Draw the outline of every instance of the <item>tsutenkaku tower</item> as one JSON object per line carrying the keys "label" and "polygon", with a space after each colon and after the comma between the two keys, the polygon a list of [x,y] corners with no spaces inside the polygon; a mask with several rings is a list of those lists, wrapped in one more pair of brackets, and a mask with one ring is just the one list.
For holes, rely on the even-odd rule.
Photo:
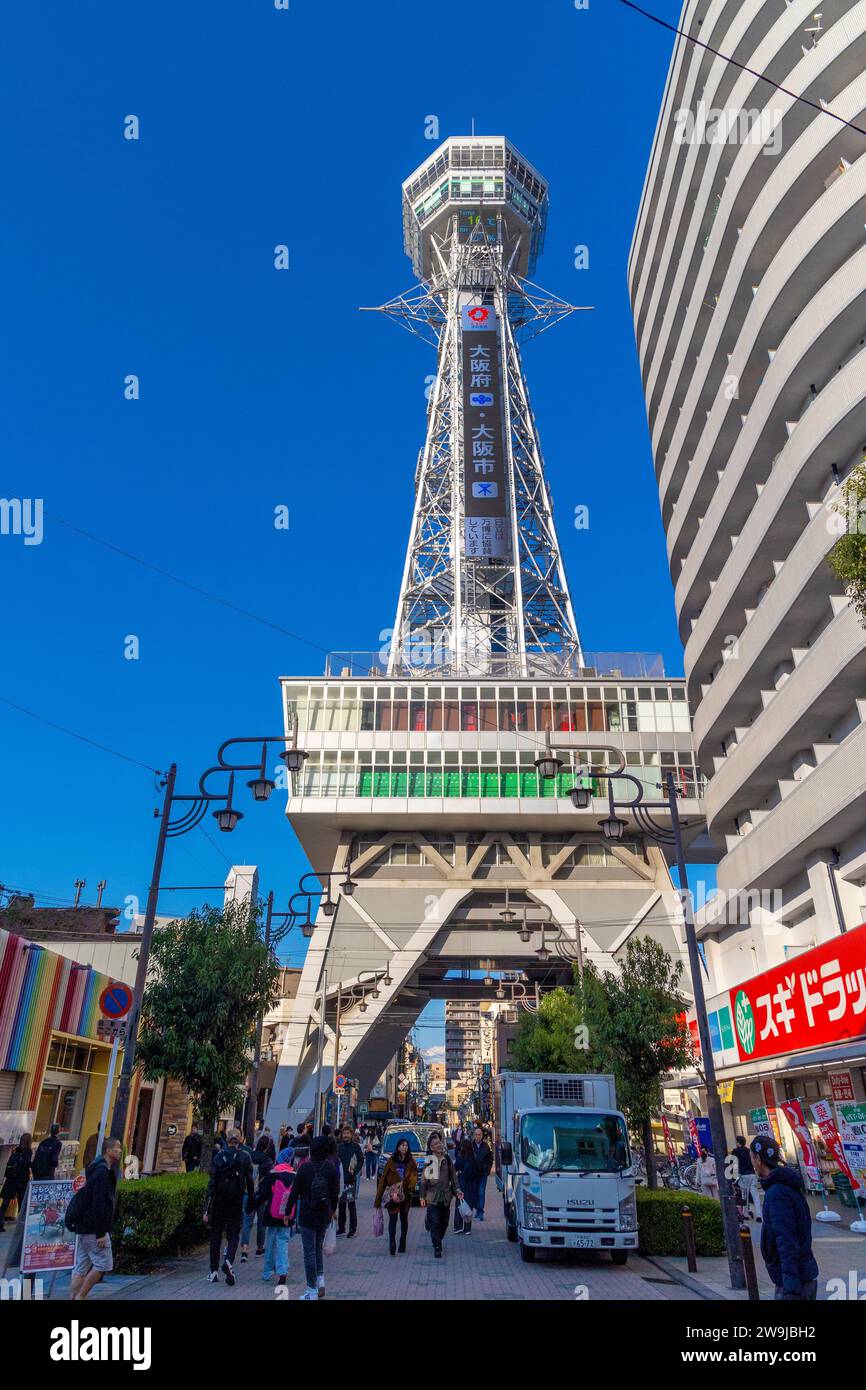
{"label": "tsutenkaku tower", "polygon": [[520,332],[541,332],[574,308],[535,286],[526,277],[533,272],[543,241],[548,205],[547,183],[505,137],[449,138],[403,184],[404,245],[421,286],[380,307],[438,346],[438,365],[429,400],[426,441],[417,467],[415,504],[390,653],[390,675],[426,670],[434,673],[512,678],[546,674],[573,675],[581,665],[580,645],[517,341]]}

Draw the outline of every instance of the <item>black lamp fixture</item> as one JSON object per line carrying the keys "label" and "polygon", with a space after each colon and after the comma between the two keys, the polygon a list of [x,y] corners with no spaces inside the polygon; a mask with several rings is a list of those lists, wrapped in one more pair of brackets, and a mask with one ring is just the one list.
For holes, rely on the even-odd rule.
{"label": "black lamp fixture", "polygon": [[243,813],[231,807],[234,787],[234,773],[232,772],[229,779],[227,796],[225,805],[212,813],[217,822],[219,830],[223,832],[230,832],[235,829],[239,821],[243,817]]}
{"label": "black lamp fixture", "polygon": [[509,890],[506,886],[505,895],[505,908],[499,912],[499,916],[506,926],[510,926],[515,919],[517,914],[510,906],[509,894]]}
{"label": "black lamp fixture", "polygon": [[246,783],[252,793],[255,802],[266,802],[275,788],[275,782],[266,775],[267,742],[262,745],[262,755],[260,768],[256,777]]}
{"label": "black lamp fixture", "polygon": [[546,739],[544,752],[533,761],[541,780],[552,780],[557,777],[563,765],[563,760],[552,751],[549,732]]}
{"label": "black lamp fixture", "polygon": [[548,961],[551,957],[551,952],[547,947],[545,941],[545,924],[542,920],[541,927],[542,938],[540,948],[535,952],[540,961]]}
{"label": "black lamp fixture", "polygon": [[297,747],[298,719],[294,715],[290,746],[279,755],[284,762],[288,771],[293,774],[299,773],[309,755],[306,751]]}
{"label": "black lamp fixture", "polygon": [[600,821],[599,824],[605,838],[609,840],[616,841],[622,840],[626,827],[626,822],[621,818],[612,813],[607,817]]}
{"label": "black lamp fixture", "polygon": [[[585,810],[589,808],[591,800],[591,787],[582,784],[576,785],[571,789],[569,794],[573,805],[576,810]],[[582,770],[578,768],[577,773],[578,778],[582,775]]]}
{"label": "black lamp fixture", "polygon": [[520,938],[523,943],[527,943],[531,940],[532,932],[528,922],[526,909],[524,906],[522,924],[519,933]]}

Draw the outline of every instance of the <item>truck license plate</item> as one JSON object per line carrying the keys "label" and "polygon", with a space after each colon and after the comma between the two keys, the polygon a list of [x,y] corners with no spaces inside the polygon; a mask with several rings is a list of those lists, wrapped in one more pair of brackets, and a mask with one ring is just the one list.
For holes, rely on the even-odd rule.
{"label": "truck license plate", "polygon": [[574,1239],[574,1247],[581,1249],[592,1249],[594,1245],[592,1238],[582,1237]]}

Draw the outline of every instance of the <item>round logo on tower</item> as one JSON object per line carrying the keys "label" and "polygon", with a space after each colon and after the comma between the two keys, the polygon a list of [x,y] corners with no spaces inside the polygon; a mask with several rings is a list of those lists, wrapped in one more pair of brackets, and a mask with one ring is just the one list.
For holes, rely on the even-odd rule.
{"label": "round logo on tower", "polygon": [[467,311],[467,316],[476,324],[482,324],[489,318],[489,310],[482,306],[474,306]]}
{"label": "round logo on tower", "polygon": [[740,990],[735,999],[735,1023],[738,1037],[744,1052],[749,1055],[754,1051],[756,1040],[756,1031],[754,1017],[750,1001],[745,991]]}

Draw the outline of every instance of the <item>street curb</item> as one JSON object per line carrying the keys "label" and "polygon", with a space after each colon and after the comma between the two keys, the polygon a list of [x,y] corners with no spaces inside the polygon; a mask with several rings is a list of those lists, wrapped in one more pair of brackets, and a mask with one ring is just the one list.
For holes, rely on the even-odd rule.
{"label": "street curb", "polygon": [[642,1258],[681,1285],[708,1301],[715,1301],[730,1302],[724,1296],[703,1283],[696,1277],[688,1273],[684,1273],[677,1268],[668,1264],[662,1257],[645,1255]]}

